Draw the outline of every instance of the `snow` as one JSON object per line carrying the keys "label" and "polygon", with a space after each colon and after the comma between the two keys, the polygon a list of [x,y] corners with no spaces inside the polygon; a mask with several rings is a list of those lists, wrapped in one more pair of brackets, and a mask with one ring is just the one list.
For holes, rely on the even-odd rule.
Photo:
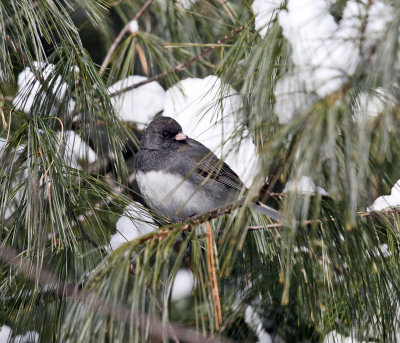
{"label": "snow", "polygon": [[11,332],[12,332],[11,328],[6,325],[3,325],[0,329],[0,343],[7,343],[9,340],[10,335],[11,337]]}
{"label": "snow", "polygon": [[303,246],[297,247],[296,245],[293,250],[295,254],[296,253],[310,253],[310,251],[307,247]]}
{"label": "snow", "polygon": [[[1,156],[5,150],[7,145],[6,142],[7,142],[5,138],[0,137],[0,158]],[[19,154],[25,149],[25,146],[23,145],[18,145],[16,149],[16,153]]]}
{"label": "snow", "polygon": [[269,28],[269,24],[273,17],[278,8],[279,9],[282,2],[281,0],[254,0],[252,4],[252,9],[255,15],[255,29],[258,30],[261,37],[264,38]]}
{"label": "snow", "polygon": [[[150,122],[157,113],[163,110],[165,102],[165,91],[158,82],[153,81],[149,83],[137,88],[128,91],[111,99],[113,105],[116,111],[122,120],[136,123],[138,128],[143,129],[148,122]],[[110,93],[115,92],[132,85],[147,80],[146,76],[131,75],[126,78],[121,80],[110,86],[108,90]]]}
{"label": "snow", "polygon": [[[35,343],[39,341],[39,334],[35,331],[28,331],[23,335],[16,335],[12,341],[16,343]],[[11,328],[6,325],[3,325],[0,329],[0,343],[7,343],[11,341],[11,336],[12,332]]]}
{"label": "snow", "polygon": [[256,334],[258,338],[257,342],[260,343],[272,343],[273,341],[270,335],[265,331],[263,327],[262,320],[258,314],[254,309],[254,308],[250,305],[246,307],[244,314],[244,321],[248,324],[250,328],[254,329]]}
{"label": "snow", "polygon": [[2,138],[0,138],[0,155],[2,154],[5,148],[6,144],[6,139]]}
{"label": "snow", "polygon": [[189,10],[193,4],[194,4],[199,0],[177,0],[176,3],[177,5],[185,10]]}
{"label": "snow", "polygon": [[[363,40],[362,45],[362,53],[369,53],[376,43],[380,41],[384,38],[386,28],[394,18],[394,8],[382,1],[373,1],[371,5],[370,5],[368,0],[363,0],[359,1],[353,0],[348,1],[344,10],[342,20],[340,25],[343,38],[352,39],[360,46],[361,39]],[[366,17],[367,19],[365,29],[364,27]]]}
{"label": "snow", "polygon": [[[30,67],[26,67],[18,76],[18,92],[13,100],[13,104],[16,110],[17,110],[29,113],[32,107],[36,101],[43,102],[45,94],[41,91],[42,86],[39,80],[38,81],[35,74]],[[37,74],[40,74],[41,76],[51,88],[57,99],[60,101],[64,98],[67,88],[67,84],[61,81],[61,77],[59,75],[55,81],[54,78],[55,66],[51,64],[35,62],[33,64]],[[43,95],[42,99],[38,98],[39,95]]]}
{"label": "snow", "polygon": [[35,343],[39,341],[39,335],[37,332],[33,331],[28,331],[23,335],[19,335],[15,337],[15,343]]}
{"label": "snow", "polygon": [[66,161],[71,167],[75,168],[79,168],[79,161],[85,161],[85,164],[89,164],[94,163],[97,159],[97,155],[94,151],[89,145],[85,143],[79,135],[73,131],[69,130],[64,132],[63,140],[64,148],[64,157]]}
{"label": "snow", "polygon": [[197,0],[176,0],[173,2],[172,2],[169,0],[158,0],[159,3],[163,11],[167,11],[169,2],[170,3],[174,3],[173,4],[181,9],[185,10],[189,10],[190,9],[192,5],[196,4],[199,1]]}
{"label": "snow", "polygon": [[[8,199],[8,202],[4,212],[4,219],[6,220],[12,216],[16,208],[16,207],[20,202],[22,198],[23,192],[23,190],[18,190],[14,195],[12,200]],[[22,174],[17,175],[13,181],[12,186],[13,188],[16,187],[19,182],[27,177],[26,169]],[[6,140],[7,139],[1,138],[0,139],[0,162],[7,147]],[[16,154],[15,158],[25,149],[25,145],[18,145],[16,149]],[[13,152],[11,152],[12,156]],[[0,342],[1,343],[1,339]]]}
{"label": "snow", "polygon": [[129,29],[130,33],[135,33],[139,31],[139,26],[137,20],[131,20],[129,24]]}
{"label": "snow", "polygon": [[377,248],[375,250],[375,255],[378,256],[387,257],[392,256],[392,254],[390,250],[388,245],[386,244],[382,244]]}
{"label": "snow", "polygon": [[158,229],[158,226],[154,223],[153,219],[149,213],[144,209],[142,205],[136,202],[131,202],[125,209],[122,216],[118,220],[116,224],[116,228],[117,232],[111,236],[110,245],[112,250],[116,250],[118,247],[127,242],[133,240]]}
{"label": "snow", "polygon": [[[334,330],[334,331],[329,332],[325,337],[323,341],[323,343],[367,343],[364,341],[360,342],[357,340],[351,337],[346,337]],[[369,341],[367,342],[372,343],[374,343],[375,342]]]}
{"label": "snow", "polygon": [[325,0],[290,0],[287,7],[288,11],[281,11],[278,18],[283,31],[284,36],[289,40],[293,50],[292,59],[299,71],[299,77],[304,82],[305,86],[308,91],[314,91],[318,96],[323,97],[339,89],[342,84],[349,80],[349,76],[353,74],[358,62],[357,44],[352,40],[348,40],[343,37],[338,25],[329,11],[329,7]]}
{"label": "snow", "polygon": [[[278,15],[278,21],[282,28],[283,35],[287,38],[292,48],[292,59],[295,69],[276,83],[275,94],[276,98],[275,111],[281,123],[286,123],[295,115],[303,111],[313,103],[316,99],[325,97],[340,89],[352,76],[362,58],[366,57],[373,47],[383,39],[387,25],[393,20],[394,7],[382,2],[375,2],[369,7],[367,0],[358,1],[352,0],[348,1],[344,10],[342,20],[337,24],[329,11],[330,2],[325,0],[289,0],[287,4],[287,11],[281,10]],[[290,100],[288,94],[298,94]]]}
{"label": "snow", "polygon": [[393,187],[392,187],[390,195],[386,195],[378,197],[371,206],[370,205],[367,209],[368,212],[384,210],[384,209],[388,209],[392,207],[400,206],[400,178]]}
{"label": "snow", "polygon": [[194,279],[193,274],[190,270],[184,269],[179,269],[177,273],[173,282],[173,284],[171,292],[171,300],[173,301],[177,301],[182,299],[190,295],[192,291],[194,283]]}
{"label": "snow", "polygon": [[[241,129],[240,112],[243,107],[242,99],[232,87],[223,84],[217,76],[208,76],[204,79],[196,78],[186,78],[167,90],[163,115],[174,118],[183,127],[183,132],[191,138],[198,140],[226,162],[239,176],[246,185],[250,186],[257,171],[256,162],[257,164],[256,148],[248,131],[244,130],[243,137],[234,137],[235,131]],[[239,144],[237,150],[235,143]]]}
{"label": "snow", "polygon": [[372,91],[374,92],[360,92],[355,101],[353,108],[353,116],[354,120],[359,122],[368,119],[372,119],[376,117],[380,114],[384,112],[387,105],[392,104],[394,105],[395,101],[394,97],[389,93],[389,91],[381,87],[379,87]]}
{"label": "snow", "polygon": [[286,124],[291,120],[292,116],[300,114],[312,105],[318,98],[315,96],[307,92],[298,75],[287,75],[277,81],[275,88],[275,103],[274,108],[280,124]]}
{"label": "snow", "polygon": [[76,103],[76,101],[75,100],[71,98],[68,102],[67,107],[67,112],[69,113],[73,113],[75,109]]}
{"label": "snow", "polygon": [[284,192],[295,192],[299,194],[306,195],[312,195],[317,193],[324,196],[328,196],[328,194],[326,190],[320,187],[316,186],[311,178],[307,176],[301,176],[299,180],[292,180],[288,182],[285,186]]}

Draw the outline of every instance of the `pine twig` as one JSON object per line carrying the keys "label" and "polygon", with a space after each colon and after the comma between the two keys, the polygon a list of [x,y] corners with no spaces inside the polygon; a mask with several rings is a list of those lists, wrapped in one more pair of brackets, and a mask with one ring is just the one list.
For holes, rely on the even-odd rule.
{"label": "pine twig", "polygon": [[[71,283],[65,283],[50,271],[39,267],[28,260],[24,260],[22,256],[13,248],[5,246],[0,246],[0,260],[19,272],[28,279],[35,281],[44,286],[51,286],[55,293],[60,297],[69,296],[74,296],[75,301],[82,300],[86,300],[92,311],[99,311],[106,316],[111,315],[117,320],[124,321],[129,324],[134,320],[137,325],[147,327],[146,323],[150,322],[150,335],[156,340],[162,340],[165,329],[162,322],[149,317],[148,315],[137,313],[133,313],[128,307],[121,304],[112,304],[107,301],[98,298],[96,294],[89,291],[83,290]],[[231,340],[220,338],[215,339],[201,336],[195,330],[178,325],[170,325],[173,330],[173,335],[168,327],[168,335],[170,338],[177,337],[179,340],[188,342],[209,343],[213,342],[232,343]]]}
{"label": "pine twig", "polygon": [[362,23],[361,32],[360,42],[359,53],[361,57],[363,55],[363,51],[364,43],[366,38],[365,35],[367,27],[369,23],[371,6],[373,5],[373,0],[368,0],[367,7],[367,11]]}
{"label": "pine twig", "polygon": [[[180,229],[181,232],[190,231],[195,226],[229,213],[238,208],[242,207],[244,204],[244,199],[237,201],[229,204],[223,207],[211,210],[205,213],[188,218],[180,224],[185,224]],[[156,239],[161,239],[169,235],[171,231],[171,227],[170,225],[160,228],[157,232],[139,239],[140,244]],[[358,213],[358,216],[362,218],[371,217],[382,215],[389,216],[395,214],[400,214],[400,209],[394,209],[370,212],[364,212]],[[283,228],[288,226],[283,223],[279,222],[261,226],[251,226],[247,227],[247,231],[259,231],[267,229]],[[327,221],[335,222],[335,218],[332,217],[326,218],[311,220],[305,220],[298,224],[303,225],[321,224]]]}
{"label": "pine twig", "polygon": [[[36,1],[31,4],[30,5],[31,9],[34,10],[40,5],[39,1]],[[12,24],[12,18],[6,18],[4,22],[4,26],[7,26]],[[22,17],[24,13],[23,10],[21,10],[18,12],[18,16],[21,17]]]}
{"label": "pine twig", "polygon": [[151,4],[154,0],[148,0],[142,7],[131,21],[126,24],[115,39],[111,46],[110,47],[100,69],[99,74],[101,76],[104,74],[105,70],[111,59],[111,58],[120,42],[125,35],[130,32],[130,27],[132,22],[138,20],[140,17]]}
{"label": "pine twig", "polygon": [[165,72],[160,73],[156,75],[138,83],[131,85],[109,94],[110,97],[114,97],[122,94],[128,91],[142,86],[148,83],[159,80],[173,73],[180,73],[192,64],[205,57],[212,53],[218,46],[228,41],[240,33],[244,30],[244,26],[242,26],[230,34],[218,40],[216,44],[212,46],[205,49],[201,52],[192,58],[183,63],[179,64],[170,70]]}
{"label": "pine twig", "polygon": [[[357,215],[361,218],[376,217],[382,215],[387,216],[391,216],[395,214],[400,214],[400,209],[396,208],[391,208],[393,209],[377,211],[369,212],[359,212]],[[258,231],[268,229],[281,228],[285,227],[285,225],[281,223],[272,223],[274,224],[270,224],[263,226],[251,226],[247,227],[248,232],[249,231]],[[332,217],[328,218],[311,220],[305,220],[301,222],[301,226],[303,226],[315,224],[321,224],[328,221],[333,222],[337,221]]]}

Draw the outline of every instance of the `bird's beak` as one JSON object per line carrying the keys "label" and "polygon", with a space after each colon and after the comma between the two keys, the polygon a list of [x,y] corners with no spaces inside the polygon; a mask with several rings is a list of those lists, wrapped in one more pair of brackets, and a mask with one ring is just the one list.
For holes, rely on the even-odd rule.
{"label": "bird's beak", "polygon": [[189,137],[185,134],[181,132],[182,133],[178,133],[175,137],[174,135],[174,140],[178,141],[182,141],[186,139],[187,138]]}

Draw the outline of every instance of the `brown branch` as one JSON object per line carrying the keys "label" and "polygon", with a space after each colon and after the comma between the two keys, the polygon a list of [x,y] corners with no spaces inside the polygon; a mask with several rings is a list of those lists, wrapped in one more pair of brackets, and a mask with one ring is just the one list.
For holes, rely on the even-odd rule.
{"label": "brown branch", "polygon": [[46,286],[50,285],[52,290],[59,296],[73,296],[78,289],[72,284],[67,284],[60,280],[53,274],[45,269],[40,269],[38,272],[38,268],[31,262],[23,259],[23,258],[15,249],[1,245],[0,250],[0,260],[22,273],[25,277],[29,279],[34,281],[38,281],[41,285]]}
{"label": "brown branch", "polygon": [[222,313],[220,299],[219,295],[218,282],[216,274],[215,265],[214,253],[213,240],[212,230],[211,226],[207,220],[205,223],[207,231],[207,247],[208,245],[207,254],[207,267],[209,276],[210,284],[210,288],[211,294],[214,310],[214,316],[216,328],[217,332],[222,322]]}
{"label": "brown branch", "polygon": [[153,0],[148,0],[142,7],[135,16],[133,20],[138,20],[144,12],[151,4]]}
{"label": "brown branch", "polygon": [[130,26],[132,22],[138,20],[139,18],[144,12],[151,4],[154,0],[148,0],[142,7],[132,20],[126,24],[115,39],[111,46],[110,47],[104,60],[101,66],[99,73],[100,76],[102,76],[105,70],[111,59],[111,58],[120,42],[125,35],[130,32]]}
{"label": "brown branch", "polygon": [[[73,296],[75,301],[86,301],[93,311],[100,310],[105,316],[110,315],[115,319],[130,324],[134,321],[139,326],[147,328],[147,323],[150,322],[150,335],[157,340],[163,340],[163,335],[165,328],[162,322],[152,318],[145,314],[133,313],[128,307],[121,304],[114,304],[98,298],[96,294],[91,292],[80,289],[72,284],[68,284],[62,281],[50,271],[39,267],[33,263],[25,259],[14,249],[10,247],[0,246],[0,260],[21,273],[28,279],[39,282],[42,286],[51,285],[56,294],[60,296]],[[178,325],[171,325],[171,329],[167,330],[169,338],[177,338],[183,341],[191,342],[208,343],[215,342],[228,343],[233,341],[222,338],[215,339],[202,336],[195,330]]]}
{"label": "brown branch", "polygon": [[[190,231],[192,227],[232,212],[234,210],[241,207],[245,204],[245,198],[229,203],[219,208],[216,208],[204,213],[187,218],[183,218],[180,222],[172,224],[185,224],[180,229],[181,232]],[[167,225],[162,227],[156,232],[152,233],[152,234],[139,239],[139,244],[145,243],[146,241],[150,241],[157,238],[162,238],[167,236],[171,231],[171,225]],[[261,194],[268,194],[262,186],[259,194],[254,198],[259,199]]]}
{"label": "brown branch", "polygon": [[223,8],[228,15],[232,21],[233,22],[234,22],[234,18],[232,14],[232,13],[228,7],[225,2],[225,0],[219,0],[219,1],[221,4]]}
{"label": "brown branch", "polygon": [[114,97],[122,94],[128,91],[142,86],[153,81],[159,80],[173,73],[179,73],[186,69],[187,67],[210,54],[220,45],[231,39],[244,30],[244,26],[242,26],[230,34],[217,41],[218,42],[214,45],[205,49],[201,52],[192,58],[183,63],[179,64],[170,70],[165,72],[160,73],[156,75],[138,83],[128,86],[122,89],[109,94],[110,97]]}
{"label": "brown branch", "polygon": [[[281,223],[272,223],[272,224],[256,226],[251,226],[247,227],[247,230],[250,231],[259,231],[267,229],[282,228],[287,226]],[[318,224],[321,224],[324,220],[317,219],[315,220],[306,220],[302,222],[301,223],[302,227],[304,225]],[[331,221],[335,222],[334,218],[331,218]]]}
{"label": "brown branch", "polygon": [[367,11],[362,23],[361,33],[360,42],[359,53],[361,57],[363,54],[363,48],[366,36],[365,38],[365,36],[366,30],[369,22],[370,12],[371,7],[373,4],[373,0],[368,0],[367,9]]}
{"label": "brown branch", "polygon": [[[170,331],[171,337],[170,337],[173,342],[176,343],[180,343],[179,339],[178,339],[174,330],[170,322],[168,325],[168,327]],[[155,301],[155,305],[160,313],[164,312],[163,311],[163,309],[161,305],[157,299]],[[146,291],[148,297],[150,298],[154,297],[154,296],[149,288],[147,288]],[[134,268],[132,271],[132,263],[130,268],[131,274],[134,274]]]}
{"label": "brown branch", "polygon": [[[229,204],[223,207],[211,210],[202,214],[183,219],[183,221],[173,224],[177,225],[182,224],[180,228],[180,232],[190,231],[194,225],[198,225],[207,221],[218,217],[231,212],[235,209],[240,207],[243,205],[244,199]],[[171,225],[167,225],[162,227],[157,231],[147,235],[139,239],[139,244],[156,239],[161,239],[167,236],[171,233]]]}
{"label": "brown branch", "polygon": [[[181,224],[185,224],[180,229],[181,232],[190,231],[195,226],[210,220],[229,213],[238,208],[243,206],[244,202],[244,199],[228,204],[224,207],[211,210],[205,213],[184,219]],[[171,233],[171,224],[161,228],[158,231],[139,239],[139,244],[156,239],[161,239],[167,236]],[[400,209],[393,209],[370,212],[362,212],[358,213],[359,218],[374,217],[381,215],[387,215],[400,214]],[[251,226],[247,227],[247,231],[259,231],[267,229],[283,228],[288,226],[283,222],[279,222],[261,226]],[[335,222],[335,218],[331,217],[330,218],[326,218],[311,220],[305,220],[298,224],[303,225],[321,224],[328,221]],[[174,224],[180,224],[180,222]]]}
{"label": "brown branch", "polygon": [[[386,210],[367,212],[361,212],[357,214],[360,218],[365,218],[382,216],[382,215],[386,216],[390,216],[394,214],[400,214],[400,209],[395,208],[391,208],[393,209]],[[281,228],[285,227],[285,225],[281,223],[272,223],[274,224],[270,224],[263,226],[250,226],[246,229],[249,231],[258,231],[268,229]],[[305,220],[301,222],[302,227],[303,226],[315,224],[322,224],[322,223],[330,221],[331,222],[336,222],[335,218],[331,217],[329,218],[310,220]]]}

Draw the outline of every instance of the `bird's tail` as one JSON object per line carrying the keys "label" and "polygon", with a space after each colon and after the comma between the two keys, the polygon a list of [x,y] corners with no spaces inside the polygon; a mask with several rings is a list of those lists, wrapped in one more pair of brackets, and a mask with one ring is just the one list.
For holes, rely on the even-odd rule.
{"label": "bird's tail", "polygon": [[258,204],[250,204],[250,208],[259,212],[265,215],[266,216],[278,221],[284,221],[285,218],[284,217],[281,213],[273,208],[266,205],[262,203],[258,202]]}

